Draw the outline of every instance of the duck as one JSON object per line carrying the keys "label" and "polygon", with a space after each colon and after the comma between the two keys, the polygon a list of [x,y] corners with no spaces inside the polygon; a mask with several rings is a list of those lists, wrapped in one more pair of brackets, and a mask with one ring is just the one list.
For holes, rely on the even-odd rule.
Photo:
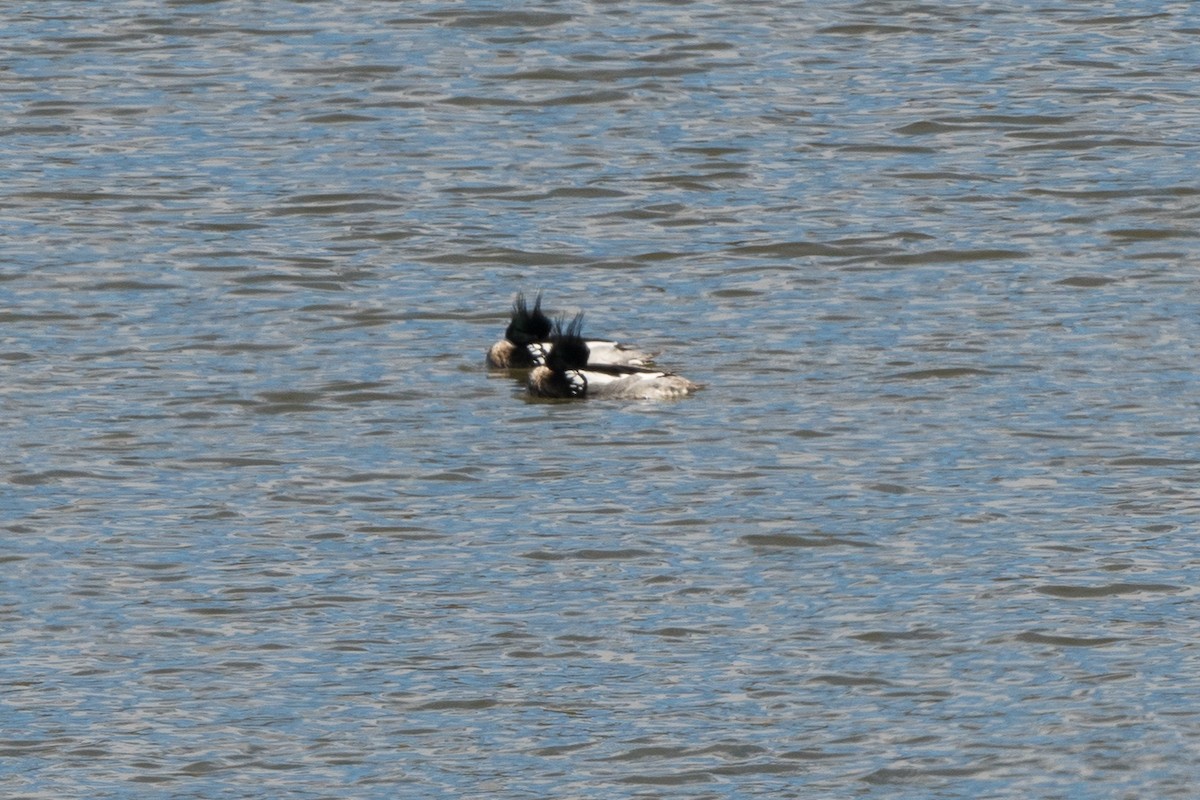
{"label": "duck", "polygon": [[580,335],[583,317],[581,312],[564,326],[561,319],[555,323],[551,336],[552,346],[545,354],[544,363],[534,366],[528,378],[528,393],[537,398],[568,399],[596,398],[645,400],[678,398],[696,391],[701,386],[679,375],[639,365],[591,363],[590,343]]}
{"label": "duck", "polygon": [[[544,363],[547,354],[553,347],[552,335],[554,324],[541,308],[542,296],[540,291],[536,296],[532,308],[528,304],[523,293],[518,293],[514,301],[512,316],[503,338],[492,345],[487,351],[486,360],[488,366],[497,369],[530,369]],[[610,340],[587,340],[593,363],[644,366],[652,361],[651,355]]]}

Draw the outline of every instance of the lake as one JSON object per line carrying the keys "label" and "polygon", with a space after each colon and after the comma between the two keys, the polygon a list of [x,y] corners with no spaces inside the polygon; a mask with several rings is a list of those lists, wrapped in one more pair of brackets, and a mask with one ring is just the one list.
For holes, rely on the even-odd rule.
{"label": "lake", "polygon": [[[32,798],[1193,798],[1200,759],[1200,379],[1200,88],[1195,71],[1200,15],[1191,3],[644,2],[205,2],[51,2],[7,4],[2,66],[0,259],[0,794]],[[517,377],[485,370],[483,351],[503,333],[516,292],[540,292],[555,313],[586,312],[585,332],[637,344],[705,389],[678,402],[530,401]]]}

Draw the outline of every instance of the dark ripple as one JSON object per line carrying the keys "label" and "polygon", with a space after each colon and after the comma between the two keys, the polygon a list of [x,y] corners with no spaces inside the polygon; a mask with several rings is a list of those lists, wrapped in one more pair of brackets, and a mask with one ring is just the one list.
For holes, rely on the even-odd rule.
{"label": "dark ripple", "polygon": [[1031,631],[1018,636],[1019,641],[1035,644],[1043,644],[1064,647],[1103,647],[1124,641],[1123,637],[1093,637],[1071,636],[1055,634],[1048,634]]}
{"label": "dark ripple", "polygon": [[872,547],[872,543],[859,541],[850,538],[834,536],[805,536],[793,534],[751,534],[741,537],[744,543],[753,547],[768,548]]}
{"label": "dark ripple", "polygon": [[1056,597],[1081,599],[1086,598],[1107,597],[1141,593],[1169,593],[1181,591],[1181,587],[1164,584],[1116,583],[1099,586],[1044,585],[1036,588],[1038,592]]}
{"label": "dark ripple", "polygon": [[546,27],[558,25],[571,21],[574,15],[555,12],[529,11],[493,11],[448,10],[427,13],[426,18],[442,21],[451,26],[460,27],[481,27],[485,28],[508,27],[521,29]]}

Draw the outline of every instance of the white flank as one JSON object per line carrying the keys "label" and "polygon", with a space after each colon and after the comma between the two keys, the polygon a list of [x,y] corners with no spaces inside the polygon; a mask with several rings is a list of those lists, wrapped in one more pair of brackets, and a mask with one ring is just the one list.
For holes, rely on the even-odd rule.
{"label": "white flank", "polygon": [[599,340],[587,340],[587,344],[589,348],[589,363],[598,364],[606,364],[644,366],[652,359],[651,355],[634,349],[625,347],[616,342]]}
{"label": "white flank", "polygon": [[622,376],[616,376],[601,372],[583,371],[588,383],[587,393],[589,397],[616,399],[666,399],[683,396],[698,388],[696,384],[678,375],[660,372],[640,373]]}

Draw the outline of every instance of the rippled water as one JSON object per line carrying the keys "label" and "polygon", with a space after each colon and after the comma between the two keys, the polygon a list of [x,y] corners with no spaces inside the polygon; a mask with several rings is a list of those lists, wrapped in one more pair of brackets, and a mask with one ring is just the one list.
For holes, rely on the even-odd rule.
{"label": "rippled water", "polygon": [[[1015,797],[1192,797],[1200,754],[1200,614],[1195,603],[1200,512],[1198,14],[1190,3],[583,3],[229,3],[8,3],[0,75],[3,261],[0,265],[0,511],[0,787],[6,797]],[[544,289],[554,310],[588,310],[588,330],[661,351],[660,362],[707,386],[699,395],[673,403],[529,403],[517,382],[481,368],[516,291]]]}

